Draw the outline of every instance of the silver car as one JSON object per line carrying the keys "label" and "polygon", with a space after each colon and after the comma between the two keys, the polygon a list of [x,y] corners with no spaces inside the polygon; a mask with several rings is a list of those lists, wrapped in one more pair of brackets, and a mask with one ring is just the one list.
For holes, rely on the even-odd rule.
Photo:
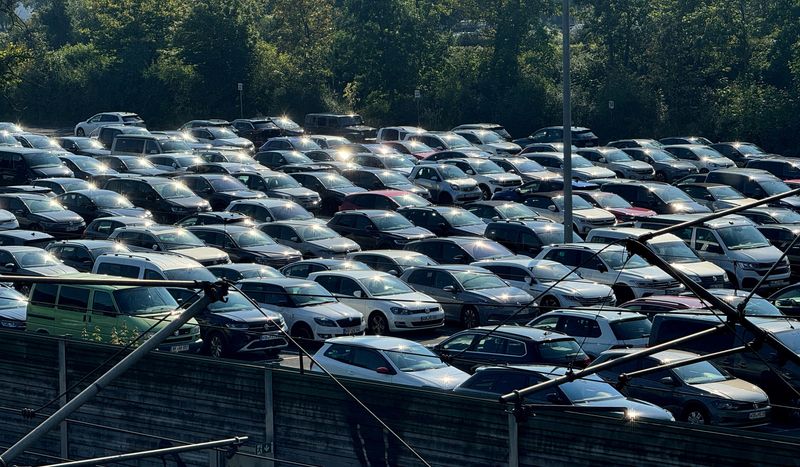
{"label": "silver car", "polygon": [[438,204],[460,204],[481,199],[482,193],[475,179],[468,176],[460,169],[451,165],[443,164],[422,164],[414,167],[408,177],[411,182],[429,190],[432,199]]}
{"label": "silver car", "polygon": [[652,180],[655,176],[655,172],[652,166],[645,162],[635,160],[620,149],[609,147],[600,147],[598,148],[588,148],[580,149],[576,152],[590,161],[599,167],[603,167],[612,170],[619,178],[623,178],[635,180]]}
{"label": "silver car", "polygon": [[[593,206],[583,198],[573,194],[572,198],[574,227],[577,233],[584,234],[595,228],[613,226],[616,222],[616,216],[610,212]],[[524,200],[524,204],[538,215],[560,223],[563,222],[564,202],[563,193],[559,192],[535,193]]]}
{"label": "silver car", "polygon": [[[571,158],[572,164],[572,178],[583,181],[590,181],[594,179],[609,178],[615,178],[616,174],[612,171],[606,168],[596,166],[580,155],[573,154]],[[524,156],[537,162],[549,170],[563,175],[564,161],[564,157],[562,153],[547,152],[528,153]]]}
{"label": "silver car", "polygon": [[495,193],[514,189],[522,185],[522,178],[518,175],[510,173],[506,173],[500,166],[489,160],[477,158],[468,158],[466,159],[449,159],[444,161],[445,164],[454,165],[476,180],[483,195],[483,199],[491,199]]}
{"label": "silver car", "polygon": [[519,153],[522,149],[520,145],[507,141],[494,131],[479,129],[463,129],[453,131],[468,140],[473,145],[483,150],[491,153],[495,155],[503,155],[507,156]]}
{"label": "silver car", "polygon": [[261,224],[259,228],[279,243],[298,250],[302,253],[305,258],[315,257],[328,258],[344,258],[348,253],[360,251],[360,246],[355,242],[340,235],[328,227],[315,221],[278,221]]}

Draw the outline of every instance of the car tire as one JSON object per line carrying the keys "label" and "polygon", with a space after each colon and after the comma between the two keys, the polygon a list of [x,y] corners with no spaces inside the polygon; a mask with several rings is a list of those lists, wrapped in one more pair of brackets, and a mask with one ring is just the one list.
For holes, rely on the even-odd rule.
{"label": "car tire", "polygon": [[684,409],[680,419],[686,423],[698,425],[709,425],[711,422],[711,417],[706,408],[698,404],[691,404]]}
{"label": "car tire", "polygon": [[625,177],[623,173],[618,171],[614,171],[615,174],[617,178],[619,178],[624,179]]}
{"label": "car tire", "polygon": [[[291,337],[301,339],[313,340],[314,337],[313,332],[309,326],[305,323],[301,322],[294,325],[291,331]],[[300,344],[304,344],[301,341]]]}
{"label": "car tire", "polygon": [[227,356],[228,352],[228,345],[226,340],[223,334],[219,332],[213,332],[208,335],[207,352],[212,358],[221,358]]}
{"label": "car tire", "polygon": [[662,171],[657,171],[655,174],[655,180],[661,182],[666,182],[667,178],[664,172]]}
{"label": "car tire", "polygon": [[486,185],[481,184],[479,187],[482,193],[483,200],[490,200],[492,197],[492,193],[490,188]]}
{"label": "car tire", "polygon": [[76,131],[76,136],[80,137],[84,137],[85,136],[85,132],[83,128],[79,127]]}
{"label": "car tire", "polygon": [[369,315],[368,322],[368,332],[373,335],[389,335],[389,326],[388,321],[384,315],[379,311],[374,311]]}
{"label": "car tire", "polygon": [[480,316],[477,310],[472,306],[467,306],[463,308],[461,315],[461,323],[464,328],[468,329],[480,326]]}
{"label": "car tire", "polygon": [[452,205],[453,203],[453,198],[449,193],[443,192],[439,194],[438,199],[438,204],[445,205]]}
{"label": "car tire", "polygon": [[561,306],[559,301],[557,298],[550,295],[548,295],[542,298],[539,305],[543,312],[550,311],[557,308]]}
{"label": "car tire", "polygon": [[624,303],[634,299],[635,295],[630,287],[626,285],[616,285],[612,287],[614,294],[617,298],[617,303]]}

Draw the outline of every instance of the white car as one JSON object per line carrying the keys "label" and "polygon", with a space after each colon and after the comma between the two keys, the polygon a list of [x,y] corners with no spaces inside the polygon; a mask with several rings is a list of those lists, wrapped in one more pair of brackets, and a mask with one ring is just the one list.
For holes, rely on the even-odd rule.
{"label": "white car", "polygon": [[144,120],[135,113],[125,112],[106,112],[99,113],[84,121],[77,124],[74,129],[75,136],[81,137],[90,135],[96,129],[100,127],[114,124],[123,125],[130,125],[144,127],[145,125]]}
{"label": "white car", "polygon": [[522,179],[519,175],[508,173],[502,168],[492,161],[478,158],[468,158],[464,159],[448,159],[441,162],[449,165],[453,165],[459,168],[469,176],[476,180],[483,195],[483,199],[490,199],[495,193],[514,189],[522,185]]}
{"label": "white car", "polygon": [[258,279],[246,279],[238,283],[242,292],[264,308],[279,313],[284,319],[291,335],[297,338],[313,340],[323,340],[337,336],[363,334],[366,324],[360,312],[338,301],[333,295],[316,282],[291,278],[260,278]]}
{"label": "white car", "polygon": [[[687,275],[694,281],[707,288],[719,288],[725,286],[726,278],[725,270],[711,262],[700,259],[694,251],[690,248],[678,237],[673,234],[664,234],[650,239],[647,243],[652,249],[656,253],[673,267]],[[597,228],[588,233],[586,241],[592,243],[610,243],[620,239],[635,238],[654,231],[647,229],[628,227],[611,227],[609,228]]]}
{"label": "white car", "polygon": [[[577,195],[572,195],[573,223],[575,231],[580,234],[585,234],[593,229],[612,226],[616,224],[616,216],[607,210],[592,206],[588,201]],[[559,223],[563,223],[564,215],[564,197],[562,192],[546,192],[544,193],[533,193],[524,200],[524,204],[532,210],[535,214]]]}
{"label": "white car", "polygon": [[605,310],[598,308],[597,310],[579,309],[558,310],[543,314],[526,325],[544,330],[560,332],[574,337],[581,346],[582,350],[593,359],[604,351],[613,348],[638,347],[645,347],[648,343],[651,330],[651,323],[647,317],[639,313],[619,309]]}
{"label": "white car", "polygon": [[369,270],[352,270],[350,271],[327,271],[312,273],[307,279],[318,282],[342,302],[361,312],[367,321],[367,329],[371,334],[378,335],[403,331],[434,328],[443,326],[445,314],[441,306],[430,296],[415,291],[398,278],[387,273]]}
{"label": "white car", "polygon": [[686,161],[696,166],[701,173],[709,172],[714,170],[730,168],[735,168],[736,164],[730,159],[726,157],[711,147],[699,144],[682,144],[678,145],[668,145],[662,148],[679,159]]}
{"label": "white car", "polygon": [[503,155],[507,156],[519,153],[522,149],[520,145],[507,141],[494,131],[478,129],[464,129],[462,130],[455,130],[454,133],[458,134],[466,139],[475,146],[494,155]]}
{"label": "white car", "polygon": [[648,264],[644,259],[637,255],[629,255],[623,246],[597,243],[570,243],[546,246],[535,258],[555,261],[575,270],[584,278],[611,286],[619,303],[623,303],[631,299],[655,295],[677,295],[684,291],[684,286],[659,268]]}
{"label": "white car", "polygon": [[[612,171],[606,168],[596,166],[582,156],[573,153],[571,158],[572,164],[572,178],[576,180],[585,181],[590,181],[594,179],[609,178],[616,178],[616,174]],[[524,156],[538,163],[547,169],[559,174],[563,174],[564,162],[564,157],[562,153],[548,152],[535,152],[523,154]]]}
{"label": "white car", "polygon": [[613,291],[609,286],[581,278],[577,273],[571,273],[571,269],[561,264],[547,260],[519,259],[508,259],[504,260],[480,261],[470,264],[489,270],[510,284],[527,292],[538,299],[540,306],[545,309],[551,309],[561,307],[581,307],[597,305],[615,306],[616,300]]}
{"label": "white car", "polygon": [[382,336],[363,336],[361,337],[340,337],[326,340],[325,344],[315,353],[314,358],[319,364],[311,366],[311,371],[321,372],[320,365],[334,375],[351,377],[386,383],[423,388],[432,388],[450,390],[467,379],[470,375],[445,363],[429,349],[418,343],[404,339]]}

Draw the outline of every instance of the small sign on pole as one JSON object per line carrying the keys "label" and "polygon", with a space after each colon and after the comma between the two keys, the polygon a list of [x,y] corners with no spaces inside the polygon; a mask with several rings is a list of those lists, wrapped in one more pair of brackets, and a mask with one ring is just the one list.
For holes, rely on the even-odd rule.
{"label": "small sign on pole", "polygon": [[420,99],[421,97],[421,93],[420,89],[415,89],[414,94],[414,98],[416,99]]}
{"label": "small sign on pole", "polygon": [[615,108],[615,101],[611,100],[609,100],[608,103],[608,107],[611,111],[612,110]]}
{"label": "small sign on pole", "polygon": [[237,82],[237,87],[238,91],[242,91],[243,89],[243,83],[239,82],[238,84]]}

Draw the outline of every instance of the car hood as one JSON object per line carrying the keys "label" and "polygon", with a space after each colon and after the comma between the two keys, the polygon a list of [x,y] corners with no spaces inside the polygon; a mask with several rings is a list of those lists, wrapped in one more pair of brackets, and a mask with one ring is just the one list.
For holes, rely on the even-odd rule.
{"label": "car hood", "polygon": [[329,190],[335,192],[336,192],[344,194],[359,193],[369,191],[365,189],[357,186],[347,186],[345,187],[338,187],[334,189]]}
{"label": "car hood", "polygon": [[328,303],[304,307],[305,310],[312,313],[317,314],[322,317],[330,318],[335,320],[343,318],[352,318],[356,317],[361,318],[362,314],[356,310],[340,302],[331,302],[333,303]]}
{"label": "car hood", "polygon": [[606,168],[600,167],[586,167],[584,168],[573,168],[573,172],[577,174],[584,174],[588,178],[592,179],[597,178],[615,178],[616,174],[612,171]]}
{"label": "car hood", "polygon": [[242,148],[249,147],[253,146],[253,143],[249,140],[245,138],[239,137],[233,138],[222,138],[214,140],[215,141],[223,144]]}
{"label": "car hood", "polygon": [[274,194],[281,195],[285,195],[293,197],[306,197],[315,195],[319,196],[317,192],[303,187],[297,187],[295,188],[282,188],[273,190],[269,190],[267,193],[270,195]]}
{"label": "car hood", "polygon": [[671,421],[675,419],[670,412],[656,405],[634,399],[626,398],[612,398],[608,399],[591,401],[573,404],[578,407],[582,406],[595,407],[619,407],[627,409],[629,415],[634,411],[637,418],[643,418],[653,420],[658,420]]}
{"label": "car hood", "polygon": [[449,184],[455,185],[459,187],[463,190],[465,188],[477,187],[477,182],[473,179],[460,179],[458,180],[446,180],[445,182]]}
{"label": "car hood", "polygon": [[508,173],[499,173],[495,174],[488,174],[484,176],[489,179],[499,183],[513,181],[521,180],[521,177],[519,175]]}
{"label": "car hood", "polygon": [[706,213],[710,213],[712,211],[709,208],[698,203],[693,201],[675,201],[667,203],[669,213],[678,214]]}
{"label": "car hood", "polygon": [[262,308],[263,312],[255,308],[251,308],[249,309],[215,313],[217,315],[234,321],[254,323],[261,322],[268,323],[268,318],[263,315],[265,314],[270,318],[277,321],[281,316],[275,312]]}
{"label": "car hood", "polygon": [[526,305],[533,301],[533,297],[526,292],[518,288],[509,286],[496,288],[475,290],[469,290],[465,293],[476,295],[495,302],[507,304],[522,305]]}
{"label": "car hood", "polygon": [[218,260],[227,256],[226,253],[216,248],[210,247],[193,247],[191,248],[187,248],[172,250],[170,250],[171,252],[183,255],[192,258],[199,262]]}
{"label": "car hood", "polygon": [[736,256],[735,260],[739,261],[756,262],[771,263],[777,261],[782,253],[778,248],[770,245],[763,247],[744,250],[733,250],[727,255],[730,259],[735,252]]}
{"label": "car hood", "polygon": [[606,297],[611,295],[611,291],[610,287],[587,280],[566,280],[559,283],[547,282],[543,282],[550,287],[552,284],[554,290],[573,296],[579,296],[585,298]]}
{"label": "car hood", "polygon": [[722,268],[708,261],[698,261],[700,262],[688,263],[671,263],[672,266],[690,277],[702,277],[704,278],[714,276],[724,276],[725,272]]}
{"label": "car hood", "polygon": [[39,213],[31,213],[30,216],[32,218],[39,218],[46,221],[55,222],[61,222],[66,223],[79,222],[83,221],[83,218],[73,211],[66,210],[64,211],[54,211]]}
{"label": "car hood", "polygon": [[[645,266],[645,267],[630,269],[624,269],[620,275],[622,277],[626,276],[637,280],[654,281],[674,281],[673,278],[656,266]],[[613,270],[609,272],[615,275]]]}
{"label": "car hood", "polygon": [[603,208],[614,214],[619,214],[624,216],[633,217],[646,217],[655,216],[657,213],[654,211],[649,209],[636,207],[630,208]]}
{"label": "car hood", "polygon": [[330,238],[326,239],[309,241],[310,244],[320,248],[338,253],[350,252],[359,250],[359,247],[357,243],[347,238]]}
{"label": "car hood", "polygon": [[132,169],[127,172],[130,173],[147,176],[157,176],[169,173],[168,171],[163,170],[155,168],[141,168],[137,169]]}
{"label": "car hood", "polygon": [[59,265],[38,267],[21,268],[25,271],[30,275],[39,276],[57,276],[67,274],[75,273],[79,272],[74,268],[63,264]]}
{"label": "car hood", "polygon": [[612,164],[622,167],[624,167],[635,170],[648,170],[653,169],[651,165],[641,161],[637,161],[633,160],[633,161],[616,162]]}
{"label": "car hood", "polygon": [[592,208],[588,209],[573,210],[574,217],[578,218],[596,220],[608,220],[612,221],[615,220],[615,216],[609,212],[601,208]]}
{"label": "car hood", "polygon": [[452,228],[457,232],[456,235],[479,236],[483,236],[486,230],[487,226],[485,223],[468,225],[466,225]]}
{"label": "car hood", "polygon": [[255,253],[260,254],[267,256],[301,256],[301,253],[296,249],[279,244],[273,244],[256,247],[249,247],[245,250]]}
{"label": "car hood", "polygon": [[390,302],[394,302],[398,306],[413,309],[428,308],[432,306],[438,306],[438,302],[431,297],[423,293],[417,292],[410,292],[386,296],[375,297],[376,300],[385,300]]}
{"label": "car hood", "polygon": [[454,367],[448,366],[442,368],[400,373],[405,377],[416,380],[424,386],[434,387],[447,390],[452,389],[469,378],[468,374]]}
{"label": "car hood", "polygon": [[185,198],[180,198],[168,199],[167,202],[184,208],[191,209],[195,209],[203,207],[208,206],[208,202],[200,197],[187,197]]}
{"label": "car hood", "polygon": [[46,167],[34,168],[30,171],[41,178],[62,177],[71,177],[75,174],[68,168],[64,166],[56,166],[54,167]]}
{"label": "car hood", "polygon": [[428,190],[418,186],[411,184],[408,185],[392,185],[387,187],[389,188],[407,192],[424,196],[431,196]]}
{"label": "car hood", "polygon": [[690,386],[710,393],[717,396],[737,401],[760,403],[768,400],[766,393],[760,388],[750,383],[734,377],[734,379],[711,383],[695,384]]}
{"label": "car hood", "polygon": [[219,192],[220,194],[234,198],[243,199],[248,199],[263,198],[266,196],[262,193],[257,191],[249,190],[234,190],[230,191]]}
{"label": "car hood", "polygon": [[21,321],[26,321],[27,311],[27,306],[21,306],[17,307],[6,308],[0,309],[0,319],[5,319]]}
{"label": "car hood", "polygon": [[146,215],[147,211],[141,208],[120,208],[116,209],[101,209],[97,211],[99,217],[138,217],[143,218],[148,216]]}
{"label": "car hood", "polygon": [[388,235],[404,238],[410,240],[416,240],[431,237],[435,235],[427,229],[420,227],[415,226],[402,229],[388,231],[384,232]]}

